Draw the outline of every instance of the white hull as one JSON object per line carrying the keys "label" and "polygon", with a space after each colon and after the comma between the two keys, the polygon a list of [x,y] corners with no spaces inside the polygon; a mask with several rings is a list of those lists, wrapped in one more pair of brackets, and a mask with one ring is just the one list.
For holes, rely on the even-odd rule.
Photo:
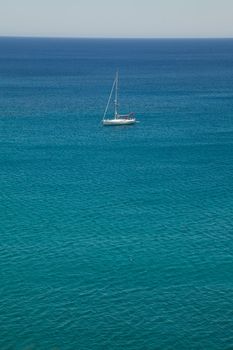
{"label": "white hull", "polygon": [[130,119],[104,119],[103,121],[103,125],[109,126],[118,125],[127,125],[134,124],[136,121],[136,119],[134,118]]}

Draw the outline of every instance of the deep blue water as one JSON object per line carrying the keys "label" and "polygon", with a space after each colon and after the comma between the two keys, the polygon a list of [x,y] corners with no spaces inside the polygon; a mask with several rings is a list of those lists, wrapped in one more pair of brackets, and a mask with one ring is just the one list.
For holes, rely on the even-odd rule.
{"label": "deep blue water", "polygon": [[[0,230],[0,350],[82,350],[229,349],[233,349],[233,40],[97,40],[0,38]],[[100,123],[117,67],[121,73],[120,89],[121,111],[134,110],[140,123],[130,127],[102,127]]]}

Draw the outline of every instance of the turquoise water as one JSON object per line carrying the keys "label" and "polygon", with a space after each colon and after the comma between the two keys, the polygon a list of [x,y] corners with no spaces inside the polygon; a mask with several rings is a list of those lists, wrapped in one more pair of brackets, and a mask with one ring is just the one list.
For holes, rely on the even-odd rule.
{"label": "turquoise water", "polygon": [[[13,39],[1,38],[0,43],[0,213],[1,217],[0,272],[1,283],[0,328],[0,350],[111,349],[143,350],[168,349],[233,349],[233,68],[233,40],[125,40]],[[134,111],[141,123],[126,127],[102,127],[100,123],[114,76],[117,67],[120,71],[121,112]]]}

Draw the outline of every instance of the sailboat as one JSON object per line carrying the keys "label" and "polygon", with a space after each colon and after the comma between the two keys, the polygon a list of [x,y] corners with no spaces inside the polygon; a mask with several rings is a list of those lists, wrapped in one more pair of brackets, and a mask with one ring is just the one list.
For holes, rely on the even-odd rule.
{"label": "sailboat", "polygon": [[[109,98],[107,104],[102,121],[104,126],[123,125],[128,125],[136,123],[136,118],[134,117],[134,113],[131,112],[131,113],[123,115],[119,114],[118,109],[119,106],[118,101],[118,91],[119,79],[119,75],[116,71],[116,75],[114,80]],[[109,119],[105,119],[108,111],[109,105],[111,101],[114,90],[115,88],[115,97],[114,104],[115,108],[114,109],[114,114],[113,118]]]}

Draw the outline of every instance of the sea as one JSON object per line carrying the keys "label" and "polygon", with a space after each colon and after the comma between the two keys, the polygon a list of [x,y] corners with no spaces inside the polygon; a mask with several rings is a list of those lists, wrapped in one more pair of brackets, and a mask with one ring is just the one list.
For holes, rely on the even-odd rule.
{"label": "sea", "polygon": [[[233,349],[233,39],[104,39],[6,38],[0,39],[0,299],[0,350],[221,350]],[[134,112],[139,123],[132,126],[103,127],[101,122],[116,71],[120,74],[119,89],[120,109],[121,113]]]}

